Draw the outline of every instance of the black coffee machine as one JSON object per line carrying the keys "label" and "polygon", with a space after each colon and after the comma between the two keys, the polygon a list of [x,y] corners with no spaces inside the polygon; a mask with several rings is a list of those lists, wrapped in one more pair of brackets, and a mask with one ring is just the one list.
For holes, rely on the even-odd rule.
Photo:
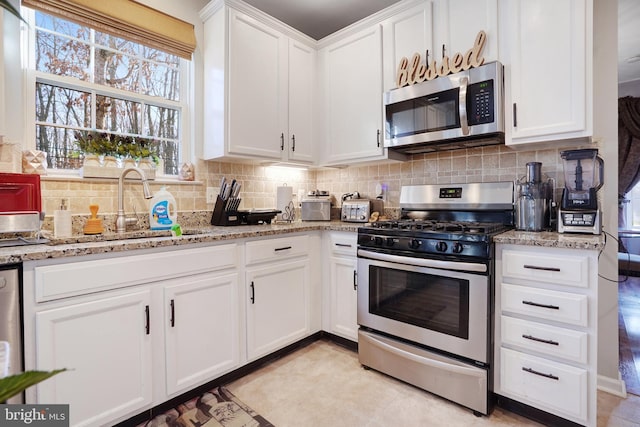
{"label": "black coffee machine", "polygon": [[601,212],[599,208],[596,192],[602,187],[604,179],[604,162],[598,155],[598,149],[563,150],[560,155],[563,160],[565,186],[559,210],[558,221],[558,233],[567,233],[601,234],[602,225]]}

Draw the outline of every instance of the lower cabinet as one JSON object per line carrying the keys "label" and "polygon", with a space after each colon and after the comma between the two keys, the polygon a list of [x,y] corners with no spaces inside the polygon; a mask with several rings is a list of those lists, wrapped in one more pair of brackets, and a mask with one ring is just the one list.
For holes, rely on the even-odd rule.
{"label": "lower cabinet", "polygon": [[329,294],[330,318],[329,331],[334,334],[357,342],[358,336],[357,309],[357,260],[356,256],[357,238],[357,233],[331,232],[329,236],[330,249],[329,264],[330,277],[328,282],[329,288]]}
{"label": "lower cabinet", "polygon": [[597,386],[597,251],[500,244],[496,246],[496,314],[494,392],[543,411],[586,426],[596,426]]}

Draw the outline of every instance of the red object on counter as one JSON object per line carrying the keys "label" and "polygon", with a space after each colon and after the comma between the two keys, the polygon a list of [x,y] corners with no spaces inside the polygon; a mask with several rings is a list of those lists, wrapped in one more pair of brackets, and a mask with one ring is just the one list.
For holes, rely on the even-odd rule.
{"label": "red object on counter", "polygon": [[41,212],[41,198],[40,175],[34,174],[0,173],[0,212]]}

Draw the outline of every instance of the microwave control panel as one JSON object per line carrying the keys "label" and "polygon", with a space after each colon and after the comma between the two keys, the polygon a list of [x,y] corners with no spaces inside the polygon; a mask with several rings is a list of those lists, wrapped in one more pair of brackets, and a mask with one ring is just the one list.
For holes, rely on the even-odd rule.
{"label": "microwave control panel", "polygon": [[494,80],[488,80],[486,81],[470,84],[469,83],[467,90],[467,118],[469,125],[477,125],[494,122],[494,113],[495,109],[494,104]]}

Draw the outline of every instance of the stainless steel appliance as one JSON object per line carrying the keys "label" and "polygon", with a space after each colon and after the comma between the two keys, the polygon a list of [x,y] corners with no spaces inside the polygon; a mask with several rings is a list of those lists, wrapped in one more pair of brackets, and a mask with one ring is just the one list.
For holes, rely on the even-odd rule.
{"label": "stainless steel appliance", "polygon": [[359,326],[359,359],[361,364],[380,371],[468,407],[478,414],[488,414],[490,410],[494,284],[493,279],[493,235],[513,227],[513,182],[404,186],[401,190],[401,219],[396,221],[380,221],[358,229],[358,262],[357,317]]}
{"label": "stainless steel appliance", "polygon": [[[8,360],[9,364],[8,375],[14,375],[23,371],[22,334],[20,290],[20,268],[16,266],[0,266],[0,342],[4,341],[8,343]],[[14,404],[24,403],[23,395],[18,395],[7,400],[7,403]],[[7,357],[6,349],[0,349],[4,353],[0,359]],[[0,363],[0,376],[1,378],[3,369]]]}
{"label": "stainless steel appliance", "polygon": [[558,233],[574,233],[601,234],[602,220],[596,193],[602,186],[604,182],[604,163],[602,158],[598,156],[598,149],[563,150],[560,155],[563,160],[564,176],[565,185],[559,210]]}
{"label": "stainless steel appliance", "polygon": [[322,190],[315,190],[308,193],[306,198],[301,201],[301,219],[304,221],[330,221],[331,217],[331,197],[328,191]]}
{"label": "stainless steel appliance", "polygon": [[527,165],[527,171],[526,176],[515,182],[516,193],[515,200],[515,211],[516,229],[526,231],[537,231],[548,230],[552,228],[552,220],[556,220],[553,214],[555,204],[553,200],[554,182],[551,178],[543,179],[541,169],[542,163],[538,162],[529,162]]}
{"label": "stainless steel appliance", "polygon": [[504,143],[504,92],[503,65],[497,61],[479,67],[437,78],[414,85],[392,90],[384,94],[385,116],[385,146],[395,151],[410,154],[498,144]]}
{"label": "stainless steel appliance", "polygon": [[371,201],[367,199],[351,199],[349,200],[343,200],[341,208],[341,220],[347,222],[360,222],[364,223],[368,222],[371,214]]}

